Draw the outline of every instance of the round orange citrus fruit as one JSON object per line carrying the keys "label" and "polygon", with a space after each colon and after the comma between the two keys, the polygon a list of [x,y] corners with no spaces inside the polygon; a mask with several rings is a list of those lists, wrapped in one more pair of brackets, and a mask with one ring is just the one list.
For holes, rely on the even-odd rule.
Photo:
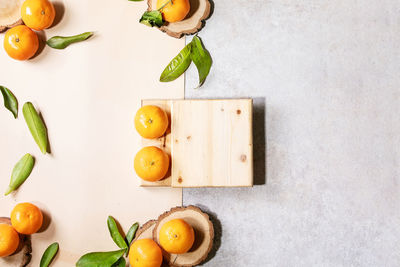
{"label": "round orange citrus fruit", "polygon": [[26,26],[24,25],[19,25],[8,30],[5,35],[4,40],[4,46],[5,50],[10,57],[14,59],[21,60],[26,60],[30,58],[35,54],[39,47],[39,41],[36,33]]}
{"label": "round orange citrus fruit", "polygon": [[194,230],[191,225],[186,222],[182,219],[174,219],[169,221],[162,226],[160,230],[159,237],[159,241],[162,248],[166,251],[170,253],[177,254],[181,254],[185,253],[189,251],[193,245],[195,238]]}
{"label": "round orange citrus fruit", "polygon": [[168,127],[168,117],[165,111],[158,106],[150,105],[146,105],[138,110],[135,116],[135,127],[139,134],[143,137],[148,139],[152,139],[160,137],[164,134]]}
{"label": "round orange citrus fruit", "polygon": [[150,147],[145,147],[140,150],[136,155],[134,161],[134,168],[138,176],[144,180],[154,182],[160,180],[165,177],[166,173],[168,172],[169,166],[169,158],[168,154],[161,149],[157,147],[153,146],[148,146]]}
{"label": "round orange citrus fruit", "polygon": [[0,224],[0,257],[6,257],[12,254],[17,250],[19,243],[19,236],[18,234],[11,225],[5,224]]}
{"label": "round orange citrus fruit", "polygon": [[158,9],[162,12],[163,18],[165,21],[170,22],[176,22],[181,21],[186,17],[190,10],[190,4],[189,0],[157,0],[157,9]]}
{"label": "round orange citrus fruit", "polygon": [[162,263],[163,258],[161,248],[151,239],[141,239],[134,242],[131,246],[129,252],[129,262],[132,267],[160,267]]}
{"label": "round orange citrus fruit", "polygon": [[50,27],[53,23],[55,16],[56,12],[54,6],[50,1],[46,0],[26,0],[23,4],[21,8],[21,15],[22,19],[26,26],[35,30],[39,31]]}
{"label": "round orange citrus fruit", "polygon": [[36,233],[41,227],[43,222],[43,215],[40,209],[36,206],[30,203],[18,203],[14,208],[11,213],[11,221],[12,225],[16,231],[22,234],[29,235]]}

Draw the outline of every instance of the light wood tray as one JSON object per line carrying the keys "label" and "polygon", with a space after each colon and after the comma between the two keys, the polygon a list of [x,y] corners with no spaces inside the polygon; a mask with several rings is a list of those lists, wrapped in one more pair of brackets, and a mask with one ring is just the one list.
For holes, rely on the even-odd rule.
{"label": "light wood tray", "polygon": [[162,108],[167,112],[170,119],[170,127],[164,136],[155,140],[142,139],[142,146],[158,146],[171,155],[171,169],[166,178],[157,182],[142,181],[140,186],[154,187],[248,187],[253,185],[253,152],[252,129],[252,99],[227,99],[223,100],[142,100],[142,105],[156,105]]}

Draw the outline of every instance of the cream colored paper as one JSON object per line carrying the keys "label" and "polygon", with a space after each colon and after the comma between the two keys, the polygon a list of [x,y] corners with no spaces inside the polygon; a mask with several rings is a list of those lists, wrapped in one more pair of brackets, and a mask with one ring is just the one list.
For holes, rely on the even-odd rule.
{"label": "cream colored paper", "polygon": [[[71,35],[87,31],[96,31],[95,36],[88,41],[72,45],[64,50],[55,50],[47,47],[33,60],[21,62],[10,59],[1,47],[0,52],[0,83],[13,91],[19,100],[19,117],[16,121],[6,108],[0,107],[0,216],[8,216],[15,203],[28,201],[35,203],[51,218],[49,226],[44,232],[33,235],[33,258],[30,266],[38,266],[42,253],[49,244],[56,241],[60,243],[60,251],[53,266],[60,267],[73,267],[77,259],[86,252],[118,249],[109,236],[106,223],[107,216],[111,215],[118,219],[126,232],[134,221],[144,222],[177,205],[181,205],[182,198],[181,189],[161,188],[142,188],[133,170],[133,157],[140,147],[140,138],[134,129],[133,118],[141,99],[184,98],[184,82],[183,77],[172,83],[160,83],[157,79],[169,60],[184,46],[184,39],[178,40],[138,23],[139,18],[147,6],[144,2],[98,0],[94,1],[68,0],[63,3],[65,12],[59,24],[44,32],[48,38],[55,35]],[[41,111],[47,126],[51,145],[51,155],[42,155],[29,132],[22,115],[22,105],[29,100]],[[2,192],[6,190],[13,165],[28,151],[35,156],[36,162],[33,172],[16,194],[4,197]]]}

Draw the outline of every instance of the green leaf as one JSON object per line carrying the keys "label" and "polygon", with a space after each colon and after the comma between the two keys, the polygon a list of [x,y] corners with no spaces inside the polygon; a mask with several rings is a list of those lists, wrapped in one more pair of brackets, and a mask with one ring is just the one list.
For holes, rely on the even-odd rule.
{"label": "green leaf", "polygon": [[27,179],[31,173],[34,165],[34,158],[28,153],[22,157],[14,167],[12,173],[9,185],[7,191],[5,192],[5,196],[16,190]]}
{"label": "green leaf", "polygon": [[127,249],[128,247],[126,242],[120,233],[117,225],[113,217],[109,216],[107,220],[107,223],[110,234],[112,238],[117,245],[119,247],[122,249]]}
{"label": "green leaf", "polygon": [[4,105],[14,116],[14,118],[17,118],[18,114],[18,103],[16,98],[10,90],[3,86],[0,86],[0,90],[3,96],[4,100]]}
{"label": "green leaf", "polygon": [[72,36],[62,37],[64,36],[55,36],[51,38],[46,42],[48,46],[49,46],[55,49],[64,49],[68,46],[73,43],[80,42],[86,40],[94,34],[93,32],[86,32],[84,33]]}
{"label": "green leaf", "polygon": [[154,11],[148,11],[144,12],[144,13],[140,19],[139,22],[148,26],[153,27],[153,26],[160,27],[163,25],[162,13],[160,11],[156,10]]}
{"label": "green leaf", "polygon": [[126,262],[124,258],[122,257],[111,267],[126,267]]}
{"label": "green leaf", "polygon": [[[126,235],[125,240],[127,243],[128,247],[130,246],[132,242],[135,237],[137,230],[139,226],[139,222],[138,224],[137,222],[133,224],[128,231]],[[127,251],[127,255],[125,256],[128,256],[128,252],[130,251]]]}
{"label": "green leaf", "polygon": [[197,68],[199,76],[199,83],[198,87],[200,87],[204,82],[210,71],[211,65],[212,65],[212,61],[211,57],[209,53],[203,46],[201,39],[196,35],[191,42],[192,45],[191,56],[192,61],[194,62]]}
{"label": "green leaf", "polygon": [[139,226],[139,222],[138,224],[137,222],[133,224],[127,233],[126,238],[126,240],[128,244],[129,246],[135,237],[137,230]]}
{"label": "green leaf", "polygon": [[172,59],[172,60],[167,66],[162,73],[160,77],[160,81],[163,82],[168,82],[172,81],[176,79],[185,72],[190,65],[191,61],[191,48],[192,46],[190,42],[189,44],[184,47],[176,57]]}
{"label": "green leaf", "polygon": [[43,154],[46,154],[48,150],[48,141],[47,130],[43,121],[37,112],[32,103],[28,102],[23,105],[23,114],[28,127],[35,141],[38,145]]}
{"label": "green leaf", "polygon": [[120,250],[108,252],[94,252],[86,254],[81,257],[76,264],[76,267],[108,267],[112,266],[122,257],[126,250],[127,249],[122,249]]}
{"label": "green leaf", "polygon": [[57,253],[59,248],[59,244],[57,243],[53,243],[46,249],[41,259],[40,263],[40,267],[48,267],[54,258]]}

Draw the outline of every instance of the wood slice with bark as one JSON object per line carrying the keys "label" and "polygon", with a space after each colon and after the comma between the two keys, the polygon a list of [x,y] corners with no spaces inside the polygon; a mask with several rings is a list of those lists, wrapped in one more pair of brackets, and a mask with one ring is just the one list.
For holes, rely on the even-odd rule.
{"label": "wood slice with bark", "polygon": [[195,232],[195,242],[189,252],[182,254],[170,254],[163,250],[164,257],[170,266],[181,267],[189,267],[198,265],[205,260],[213,245],[214,235],[214,227],[207,214],[201,211],[198,207],[193,206],[179,207],[173,208],[169,211],[163,214],[158,218],[157,223],[154,227],[153,232],[153,239],[159,244],[159,231],[163,224],[173,219],[183,219],[192,226]]}
{"label": "wood slice with bark", "polygon": [[147,222],[138,229],[134,240],[133,241],[133,242],[140,239],[144,239],[146,238],[153,239],[153,230],[157,222],[156,220],[151,220]]}
{"label": "wood slice with bark", "polygon": [[[189,0],[191,7],[188,15],[182,21],[170,23],[165,21],[165,24],[159,28],[162,31],[173,37],[177,38],[181,38],[185,35],[195,34],[203,28],[205,24],[205,20],[210,16],[211,12],[211,4],[209,0]],[[148,0],[148,11],[156,10],[157,0]]]}
{"label": "wood slice with bark", "polygon": [[[8,257],[0,258],[0,266],[15,267],[24,267],[26,266],[30,263],[31,259],[31,251],[32,253],[31,241],[30,236],[20,234],[20,242],[19,247],[18,247],[16,252]],[[1,217],[0,218],[0,223],[2,224],[6,224],[11,225],[11,221],[9,218]]]}
{"label": "wood slice with bark", "polygon": [[1,0],[0,3],[0,32],[3,32],[9,28],[11,28],[15,26],[23,24],[21,17],[21,7],[24,0]]}

